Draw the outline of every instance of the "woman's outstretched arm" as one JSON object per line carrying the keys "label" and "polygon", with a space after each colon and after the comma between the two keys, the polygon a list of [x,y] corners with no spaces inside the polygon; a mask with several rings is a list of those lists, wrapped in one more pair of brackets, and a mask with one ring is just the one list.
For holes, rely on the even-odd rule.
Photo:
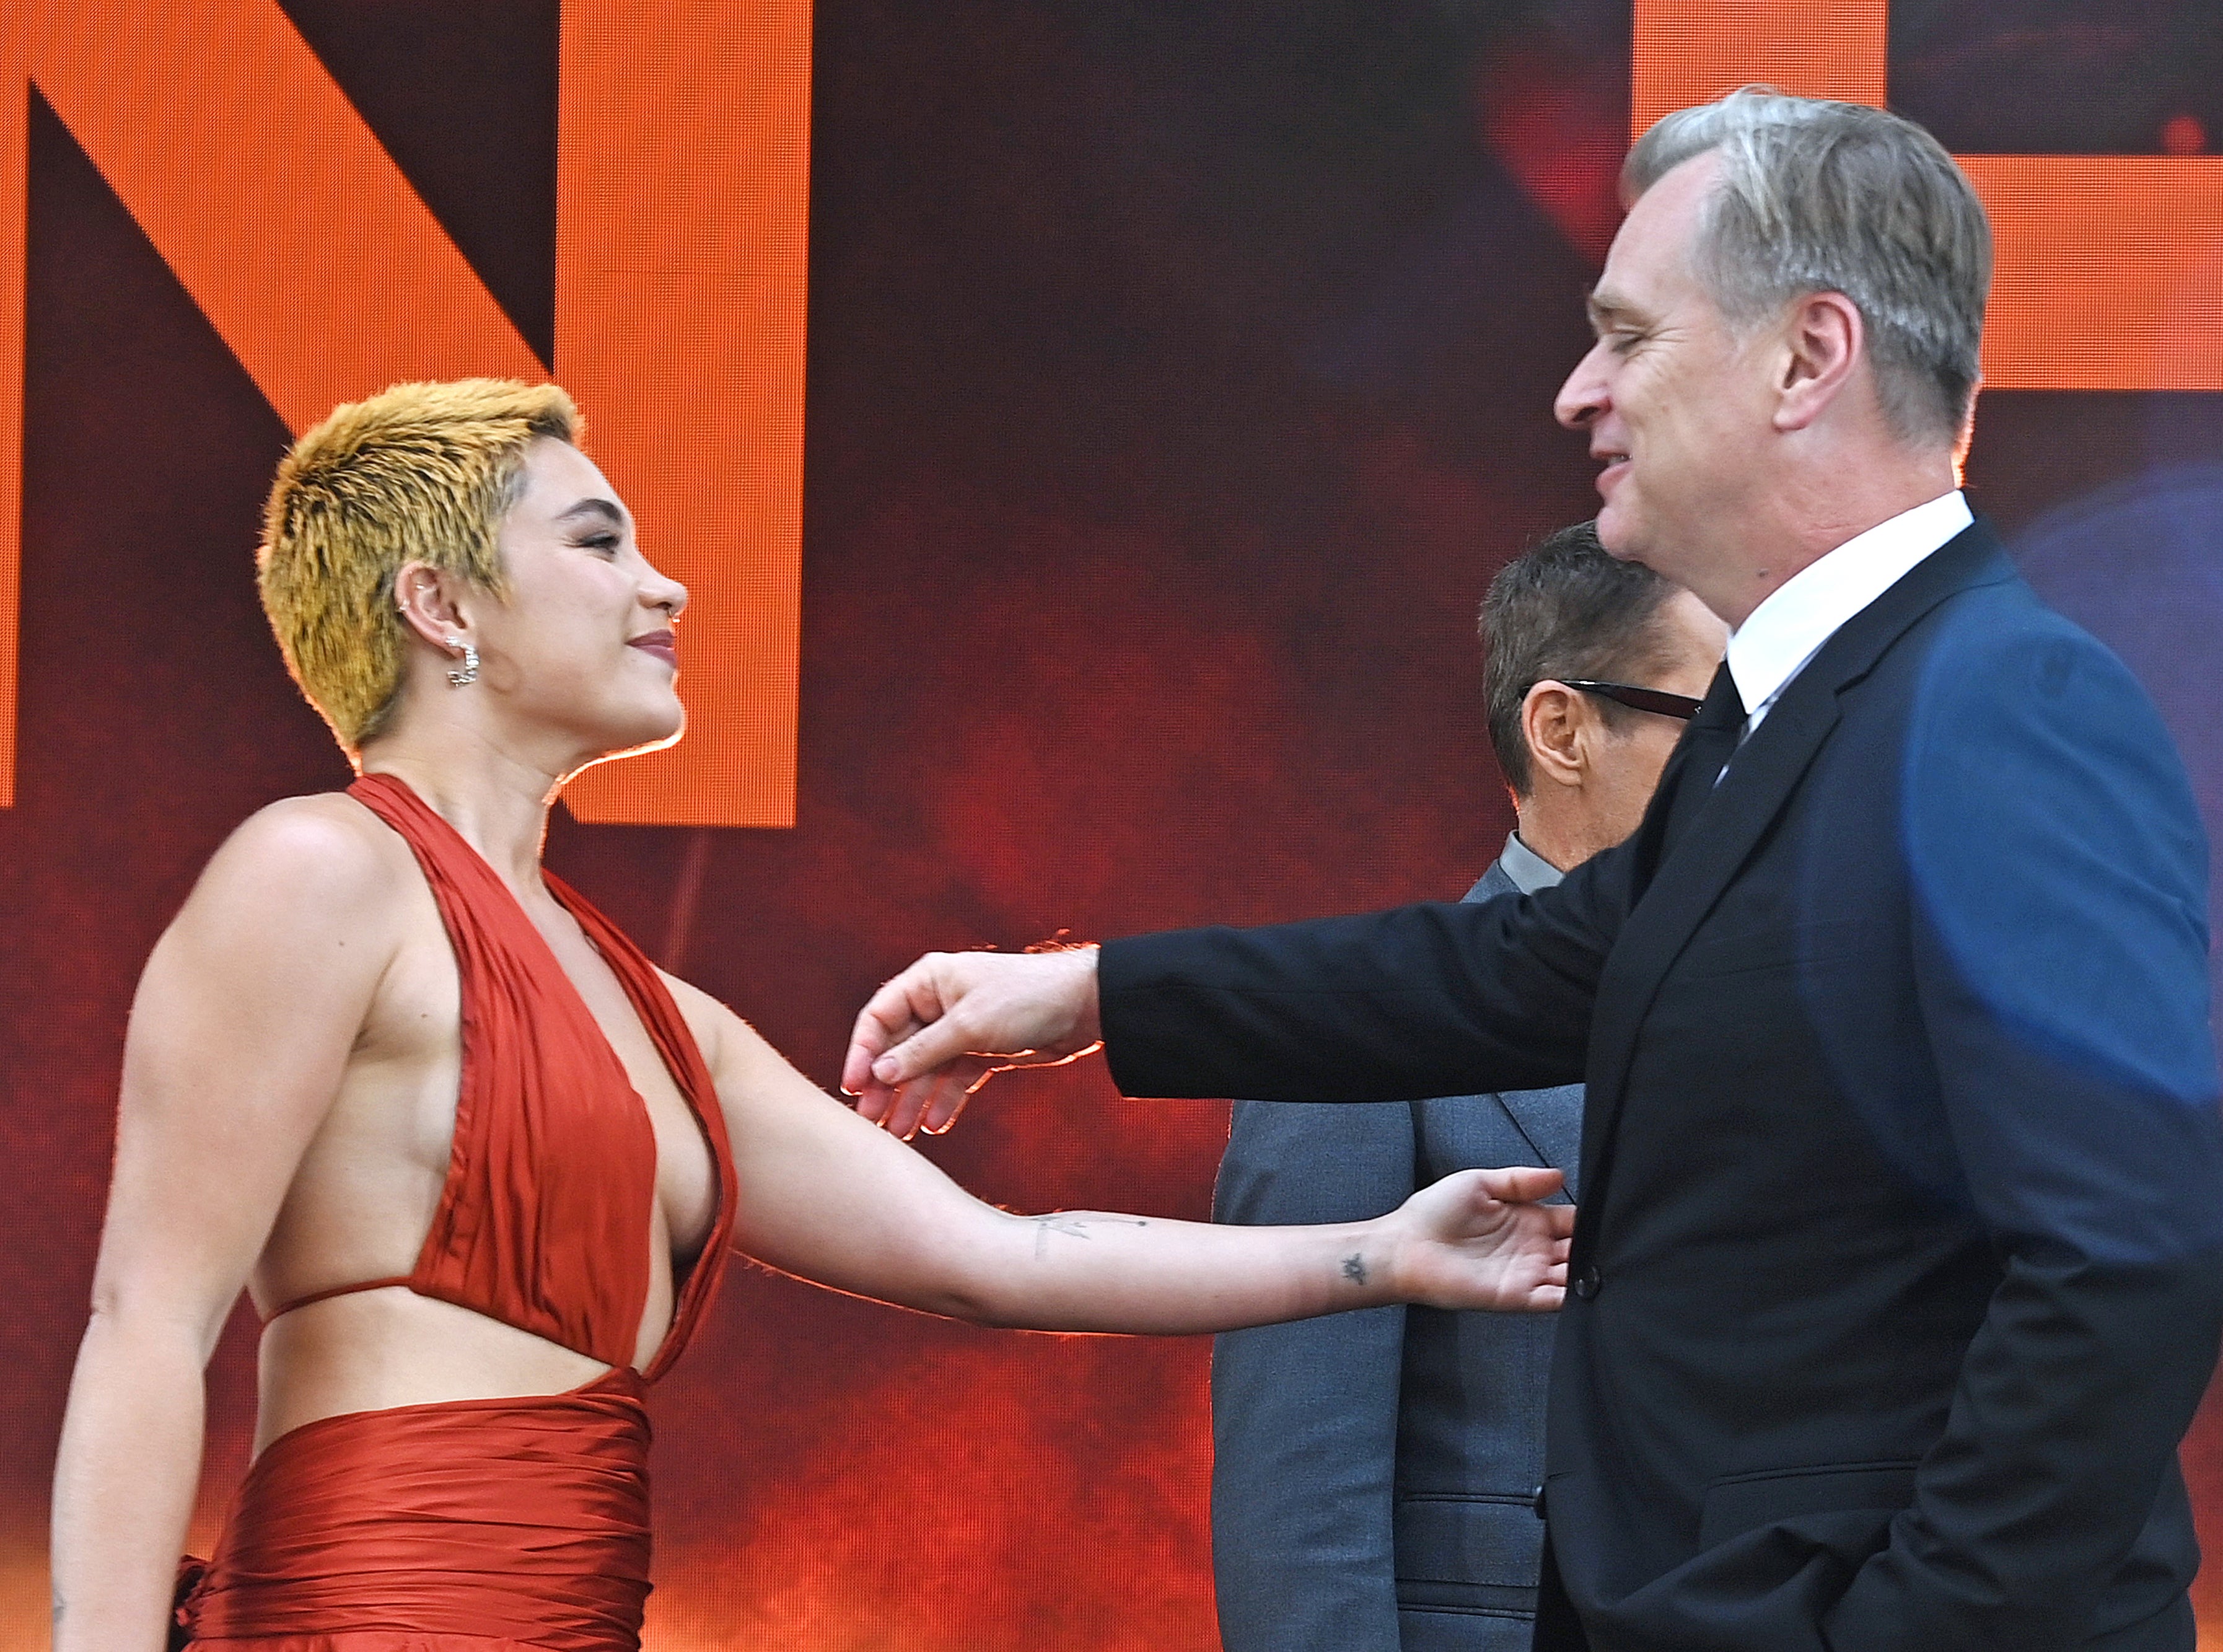
{"label": "woman's outstretched arm", "polygon": [[70,1389],[54,1485],[53,1572],[54,1652],[157,1652],[164,1645],[174,1572],[198,1488],[205,1413],[204,1367],[272,1226],[302,1154],[329,1107],[391,946],[390,899],[323,800],[298,800],[258,815],[221,849],[150,959],[135,998],[126,1041],[114,1174],[93,1288],[92,1309]]}
{"label": "woman's outstretched arm", "polygon": [[718,1080],[740,1170],[736,1244],[761,1261],[834,1288],[980,1323],[1044,1329],[1173,1334],[1212,1331],[1401,1301],[1462,1308],[1551,1309],[1560,1302],[1572,1207],[1535,1203],[1559,1188],[1558,1172],[1531,1169],[1464,1172],[1419,1192],[1398,1211],[1370,1222],[1293,1228],[1238,1227],[1095,1211],[1017,1216],[973,1200],[928,1161],[810,1085],[748,1027],[694,989],[676,986]]}

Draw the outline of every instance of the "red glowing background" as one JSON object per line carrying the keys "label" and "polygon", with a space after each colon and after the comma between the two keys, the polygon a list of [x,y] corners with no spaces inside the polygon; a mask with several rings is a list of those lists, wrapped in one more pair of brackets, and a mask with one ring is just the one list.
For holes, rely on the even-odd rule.
{"label": "red glowing background", "polygon": [[[1590,514],[1590,467],[1545,410],[1585,339],[1579,299],[1615,224],[1612,180],[1629,127],[1632,16],[1626,0],[950,1],[821,0],[812,41],[809,325],[795,825],[784,830],[557,823],[551,859],[671,966],[733,1004],[821,1081],[871,986],[921,949],[1318,913],[1463,890],[1510,823],[1482,739],[1471,614],[1489,574],[1537,532]],[[254,605],[249,558],[261,494],[288,431],[61,111],[29,93],[16,801],[0,815],[0,1131],[16,1220],[1,1267],[10,1374],[0,1437],[0,1644],[40,1643],[46,1480],[100,1218],[121,1030],[138,965],[208,853],[236,821],[274,796],[341,784],[345,768],[285,678]],[[1201,1341],[1026,1338],[948,1326],[743,1270],[657,1404],[659,1545],[651,1648],[1195,1652],[1214,1646],[1204,1497],[1208,1452]],[[560,73],[576,15],[552,0],[282,0],[284,11],[539,361],[559,356],[559,109],[591,91]],[[1971,483],[2048,590],[2146,671],[2187,749],[2211,824],[2223,820],[2223,742],[2138,634],[2113,632],[2110,591],[2166,580],[2190,647],[2223,633],[2212,548],[2176,563],[2155,545],[2223,544],[2223,397],[2115,392],[1993,394],[1981,413]],[[2223,126],[2223,24],[2196,0],[2147,0],[2071,26],[2038,0],[1928,0],[1890,10],[1889,95],[1963,154],[2200,158]],[[990,1200],[1202,1213],[1225,1126],[1218,1105],[1120,1102],[1096,1075],[1004,1081],[932,1155]],[[244,1462],[252,1396],[251,1325],[241,1319],[215,1360],[202,1543]],[[2197,1429],[2186,1456],[2212,1544],[2223,1542],[2223,1422]],[[2223,249],[2192,223],[2168,254],[2196,299]],[[2223,1634],[2223,1586],[2201,1609]]]}

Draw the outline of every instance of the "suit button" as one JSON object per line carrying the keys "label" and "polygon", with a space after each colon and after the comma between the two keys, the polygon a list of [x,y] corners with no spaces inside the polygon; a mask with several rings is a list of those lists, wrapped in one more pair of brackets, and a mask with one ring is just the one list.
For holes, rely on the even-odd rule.
{"label": "suit button", "polygon": [[1540,1484],[1535,1487],[1531,1498],[1533,1512],[1539,1520],[1547,1519],[1546,1506],[1546,1487]]}
{"label": "suit button", "polygon": [[1598,1269],[1594,1264],[1584,1267],[1575,1279],[1572,1289],[1576,1297],[1589,1302],[1596,1297],[1602,1285],[1602,1277]]}

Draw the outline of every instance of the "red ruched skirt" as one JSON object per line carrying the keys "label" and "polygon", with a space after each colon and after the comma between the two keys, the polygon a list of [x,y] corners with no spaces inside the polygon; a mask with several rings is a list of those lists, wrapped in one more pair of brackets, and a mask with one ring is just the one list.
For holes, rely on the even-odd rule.
{"label": "red ruched skirt", "polygon": [[197,1652],[638,1652],[651,1544],[646,1458],[651,1437],[638,1374],[621,1366],[580,1389],[556,1396],[445,1403],[337,1416],[306,1423],[271,1443],[243,1481],[217,1553],[180,1611]]}

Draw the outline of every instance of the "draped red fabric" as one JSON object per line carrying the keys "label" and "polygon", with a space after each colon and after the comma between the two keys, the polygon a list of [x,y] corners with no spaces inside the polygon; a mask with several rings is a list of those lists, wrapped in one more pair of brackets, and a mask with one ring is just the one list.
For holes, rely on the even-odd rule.
{"label": "draped red fabric", "polygon": [[[537,929],[496,873],[452,827],[396,776],[366,774],[349,791],[407,841],[435,898],[456,958],[461,995],[462,1067],[449,1170],[439,1206],[407,1283],[413,1292],[459,1304],[614,1365],[631,1361],[645,1304],[657,1158],[653,1126],[620,1060]],[[681,1295],[673,1326],[646,1374],[653,1381],[678,1353],[723,1270],[737,1188],[721,1113],[699,1050],[656,968],[608,918],[551,873],[546,886],[579,923],[618,979],[706,1137],[721,1182],[715,1226]],[[286,1305],[280,1312],[337,1292],[395,1281],[339,1284]]]}
{"label": "draped red fabric", "polygon": [[394,1283],[470,1308],[610,1364],[604,1377],[565,1394],[457,1401],[333,1416],[287,1431],[261,1453],[245,1479],[216,1554],[179,1610],[198,1652],[635,1652],[649,1582],[646,1387],[682,1352],[724,1271],[734,1216],[737,1179],[711,1075],[676,1004],[650,962],[596,910],[551,876],[546,881],[612,968],[704,1132],[720,1181],[717,1219],[679,1293],[672,1323],[644,1375],[631,1368],[645,1301],[658,1154],[645,1107],[586,1006],[509,888],[451,827],[396,778],[367,775],[350,791],[409,842],[436,899],[456,956],[461,989],[463,1061],[450,1164],[439,1207],[412,1276],[337,1285],[304,1299]]}
{"label": "draped red fabric", "polygon": [[649,1586],[648,1426],[639,1376],[622,1365],[588,1386],[563,1395],[418,1405],[335,1416],[305,1424],[274,1441],[249,1469],[210,1569],[185,1610],[198,1652],[496,1652],[513,1646],[551,1652],[634,1652]]}

